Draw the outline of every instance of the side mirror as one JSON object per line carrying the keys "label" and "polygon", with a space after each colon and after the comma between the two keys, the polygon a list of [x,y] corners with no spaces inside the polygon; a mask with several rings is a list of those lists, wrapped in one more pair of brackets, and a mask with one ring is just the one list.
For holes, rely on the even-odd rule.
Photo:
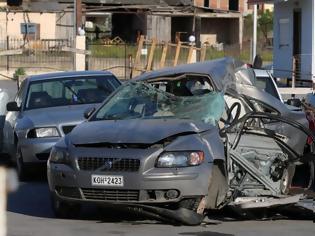
{"label": "side mirror", "polygon": [[89,119],[95,110],[96,110],[94,106],[93,108],[89,108],[85,110],[84,114],[84,118],[87,119]]}
{"label": "side mirror", "polygon": [[20,106],[19,108],[17,104],[14,100],[13,102],[6,103],[8,104],[6,105],[7,111],[20,111]]}
{"label": "side mirror", "polygon": [[293,106],[297,107],[301,107],[302,105],[302,103],[300,99],[296,98],[291,98],[293,99],[288,99],[287,102],[287,104]]}

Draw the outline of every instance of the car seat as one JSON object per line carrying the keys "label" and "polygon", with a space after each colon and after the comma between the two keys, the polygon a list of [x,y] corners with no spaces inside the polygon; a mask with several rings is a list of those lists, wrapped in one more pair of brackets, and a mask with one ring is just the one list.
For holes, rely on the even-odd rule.
{"label": "car seat", "polygon": [[33,92],[31,93],[29,103],[28,108],[38,108],[47,107],[52,105],[52,100],[49,94],[45,91],[40,91],[42,92]]}
{"label": "car seat", "polygon": [[91,88],[89,89],[83,89],[79,90],[77,94],[79,98],[83,100],[88,103],[99,103],[103,101],[107,96],[106,92],[103,91],[96,88]]}

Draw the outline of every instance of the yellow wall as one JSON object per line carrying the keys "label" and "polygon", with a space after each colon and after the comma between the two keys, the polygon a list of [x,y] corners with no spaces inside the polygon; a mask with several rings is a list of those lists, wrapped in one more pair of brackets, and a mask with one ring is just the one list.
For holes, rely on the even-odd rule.
{"label": "yellow wall", "polygon": [[27,15],[23,13],[8,13],[8,18],[7,16],[8,22],[6,19],[6,12],[0,12],[0,38],[3,39],[7,36],[11,38],[23,38],[21,32],[20,23],[36,23],[40,25],[40,39],[54,39],[56,36],[56,13],[28,13]]}
{"label": "yellow wall", "polygon": [[264,6],[265,10],[268,10],[273,12],[274,10],[274,5],[272,4],[265,4]]}

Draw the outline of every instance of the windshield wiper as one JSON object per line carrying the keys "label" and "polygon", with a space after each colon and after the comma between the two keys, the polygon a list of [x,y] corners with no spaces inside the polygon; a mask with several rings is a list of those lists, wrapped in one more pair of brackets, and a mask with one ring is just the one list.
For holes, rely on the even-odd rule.
{"label": "windshield wiper", "polygon": [[64,83],[64,82],[57,80],[59,82],[73,94],[80,102],[80,103],[84,104],[85,103],[84,99],[83,99],[80,97],[78,95],[72,88]]}
{"label": "windshield wiper", "polygon": [[132,119],[141,118],[141,114],[136,113],[136,114],[120,113],[113,113],[115,114],[110,114],[103,117],[101,120],[119,120]]}

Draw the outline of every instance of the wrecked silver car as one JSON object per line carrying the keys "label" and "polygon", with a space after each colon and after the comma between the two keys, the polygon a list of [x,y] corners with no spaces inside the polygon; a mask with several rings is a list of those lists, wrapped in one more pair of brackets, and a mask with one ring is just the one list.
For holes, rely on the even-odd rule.
{"label": "wrecked silver car", "polygon": [[[235,66],[229,58],[214,61],[170,68],[144,74],[136,80],[123,85],[94,112],[87,114],[88,120],[74,128],[71,133],[62,138],[52,149],[48,162],[48,180],[55,214],[59,217],[72,217],[78,214],[81,204],[87,202],[139,211],[148,216],[163,220],[191,225],[200,224],[206,211],[221,208],[225,205],[246,207],[259,199],[267,198],[278,199],[277,205],[293,203],[299,200],[300,196],[293,199],[286,197],[294,176],[295,165],[301,161],[301,156],[287,144],[287,137],[264,126],[273,122],[289,124],[294,127],[306,137],[313,135],[302,125],[276,114],[254,111],[248,98],[237,92],[236,86],[225,86],[228,84],[235,85]],[[311,174],[305,178],[311,179]]]}

